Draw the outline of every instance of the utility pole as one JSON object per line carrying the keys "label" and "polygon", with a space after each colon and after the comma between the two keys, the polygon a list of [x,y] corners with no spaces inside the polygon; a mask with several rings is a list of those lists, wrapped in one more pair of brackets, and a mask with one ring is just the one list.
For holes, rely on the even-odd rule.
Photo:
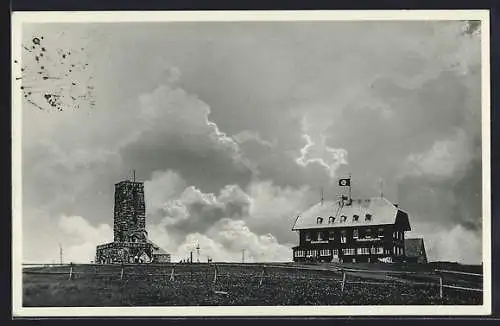
{"label": "utility pole", "polygon": [[193,253],[194,252],[190,251],[190,263],[194,262],[193,261]]}
{"label": "utility pole", "polygon": [[63,250],[61,245],[59,242],[59,251],[60,261],[60,265],[62,265],[63,261]]}
{"label": "utility pole", "polygon": [[196,247],[197,253],[197,263],[201,262],[200,261],[199,259],[200,255],[200,249],[199,242]]}
{"label": "utility pole", "polygon": [[133,171],[133,182],[137,181],[136,180],[135,168]]}

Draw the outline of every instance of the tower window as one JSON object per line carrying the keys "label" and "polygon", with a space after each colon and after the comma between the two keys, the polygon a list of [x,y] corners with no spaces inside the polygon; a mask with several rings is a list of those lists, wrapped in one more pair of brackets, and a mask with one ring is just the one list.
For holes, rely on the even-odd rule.
{"label": "tower window", "polygon": [[359,217],[359,215],[353,215],[353,221],[356,222],[358,221]]}
{"label": "tower window", "polygon": [[336,219],[332,216],[330,216],[329,219],[329,224],[333,224],[335,220]]}
{"label": "tower window", "polygon": [[341,217],[342,222],[346,222],[347,220],[347,216],[343,215]]}
{"label": "tower window", "polygon": [[323,218],[321,217],[317,217],[317,224],[322,224],[323,220]]}
{"label": "tower window", "polygon": [[372,219],[372,215],[370,214],[366,214],[365,217],[365,221],[371,221]]}

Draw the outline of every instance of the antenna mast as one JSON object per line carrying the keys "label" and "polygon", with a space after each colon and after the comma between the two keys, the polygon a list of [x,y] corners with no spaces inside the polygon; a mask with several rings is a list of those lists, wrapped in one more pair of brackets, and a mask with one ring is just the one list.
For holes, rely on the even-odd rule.
{"label": "antenna mast", "polygon": [[135,168],[133,171],[133,182],[137,181],[136,180]]}
{"label": "antenna mast", "polygon": [[200,254],[200,249],[199,242],[196,247],[197,253],[197,261],[199,264],[200,260],[199,261]]}
{"label": "antenna mast", "polygon": [[322,186],[321,188],[321,204],[323,204],[324,198],[324,190]]}

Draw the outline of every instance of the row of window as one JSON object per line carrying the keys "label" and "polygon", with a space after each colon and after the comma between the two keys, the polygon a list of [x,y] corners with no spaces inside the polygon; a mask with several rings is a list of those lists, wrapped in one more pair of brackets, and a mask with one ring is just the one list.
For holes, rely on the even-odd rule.
{"label": "row of window", "polygon": [[320,249],[319,252],[317,251],[319,250],[299,250],[295,251],[295,257],[318,256],[318,253],[321,256],[329,256],[333,254],[334,256],[338,256],[338,249],[332,249],[334,250],[328,249]]}
{"label": "row of window", "polygon": [[[353,229],[352,236],[354,239],[363,238],[368,238],[375,237],[381,238],[384,234],[384,229],[380,227],[377,231],[373,232],[368,228],[362,233],[360,238],[360,233],[358,229]],[[319,241],[326,240],[335,240],[335,231],[320,231],[315,234],[315,240]],[[347,230],[342,230],[340,235],[342,244],[346,242],[347,234]],[[305,241],[311,241],[312,237],[311,232],[305,232]],[[393,236],[398,239],[402,239],[403,235],[402,232],[394,232]]]}
{"label": "row of window", "polygon": [[[346,215],[341,215],[339,220],[338,221],[338,222],[343,223],[347,222],[348,218]],[[336,220],[336,218],[332,216],[329,216],[328,220],[328,224],[334,224]],[[357,222],[360,220],[360,216],[355,214],[355,215],[352,216],[352,220],[353,222]],[[372,219],[372,215],[370,214],[365,214],[364,220],[367,221],[371,221]],[[322,224],[324,219],[322,218],[324,217],[317,217],[317,224]]]}
{"label": "row of window", "polygon": [[[318,250],[298,250],[294,252],[294,256],[297,257],[324,256],[338,256],[338,249],[322,249]],[[369,248],[366,247],[362,248],[348,248],[342,249],[342,255],[359,255],[380,254],[384,254],[384,248],[382,247],[373,247]],[[398,256],[403,255],[404,253],[403,248],[393,246],[393,253]],[[390,249],[386,249],[385,254],[390,254]]]}

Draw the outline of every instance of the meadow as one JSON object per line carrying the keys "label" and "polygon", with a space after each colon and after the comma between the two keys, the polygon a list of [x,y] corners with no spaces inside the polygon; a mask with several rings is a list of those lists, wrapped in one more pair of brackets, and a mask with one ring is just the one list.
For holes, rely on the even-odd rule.
{"label": "meadow", "polygon": [[[404,275],[391,275],[391,270],[386,273],[358,272],[347,273],[345,283],[342,282],[343,274],[334,268],[310,266],[301,267],[281,265],[274,266],[254,264],[170,264],[168,265],[131,265],[123,266],[123,274],[121,265],[74,265],[69,276],[70,266],[34,267],[25,270],[23,274],[23,306],[34,307],[94,306],[98,307],[113,306],[189,306],[232,305],[244,306],[253,305],[473,305],[482,304],[482,292],[475,292],[446,288],[441,298],[439,291],[439,283],[435,276],[425,271]],[[446,282],[468,287],[480,288],[481,284],[474,278],[452,276]]]}

